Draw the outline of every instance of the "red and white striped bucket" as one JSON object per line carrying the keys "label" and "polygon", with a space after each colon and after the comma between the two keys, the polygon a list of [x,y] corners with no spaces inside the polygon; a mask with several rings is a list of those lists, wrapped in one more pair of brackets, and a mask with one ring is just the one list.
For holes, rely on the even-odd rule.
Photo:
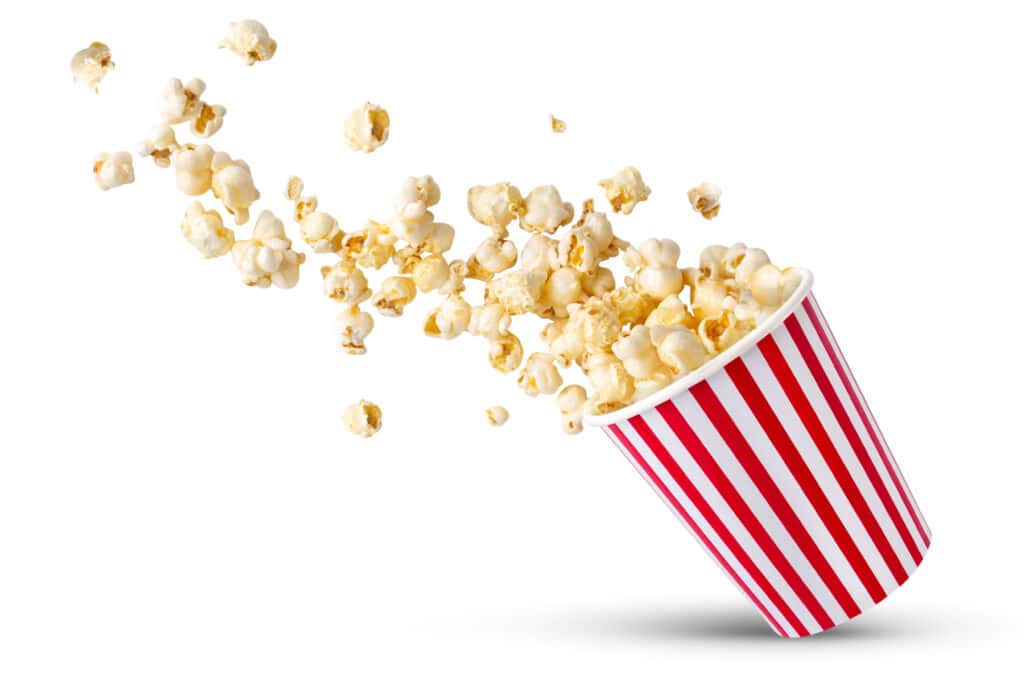
{"label": "red and white striped bucket", "polygon": [[587,418],[590,424],[601,426],[781,637],[801,637],[817,633],[852,619],[893,592],[917,568],[929,546],[931,534],[810,289],[813,276],[805,270],[801,286],[788,303],[757,330],[694,373],[631,406],[606,415]]}

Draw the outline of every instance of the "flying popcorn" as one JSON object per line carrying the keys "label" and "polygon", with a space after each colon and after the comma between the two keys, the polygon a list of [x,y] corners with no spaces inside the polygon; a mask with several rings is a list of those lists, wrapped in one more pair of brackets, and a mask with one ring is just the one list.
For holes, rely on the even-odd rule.
{"label": "flying popcorn", "polygon": [[563,202],[558,190],[551,184],[534,188],[527,196],[525,200],[525,210],[519,218],[520,226],[528,232],[550,234],[556,232],[558,228],[567,224],[572,220],[574,213],[573,206],[567,202]]}
{"label": "flying popcorn", "polygon": [[168,81],[162,92],[162,104],[161,117],[163,122],[169,125],[173,125],[190,121],[199,115],[204,105],[201,96],[205,91],[207,85],[200,79],[194,78],[183,84],[180,79],[175,78]]}
{"label": "flying popcorn", "polygon": [[354,263],[343,260],[331,266],[323,266],[321,270],[324,292],[330,298],[336,301],[348,304],[358,304],[370,298],[371,294],[365,274]]}
{"label": "flying popcorn", "polygon": [[344,352],[354,355],[361,355],[366,353],[365,339],[373,331],[374,323],[372,316],[359,308],[358,304],[351,304],[343,307],[336,317],[336,325],[340,340],[340,346]]}
{"label": "flying popcorn", "polygon": [[270,36],[264,25],[254,20],[245,20],[231,23],[228,36],[219,44],[218,48],[227,48],[243,59],[250,67],[257,62],[266,61],[272,58],[276,52],[277,44]]}
{"label": "flying popcorn", "polygon": [[138,147],[139,156],[152,159],[155,165],[162,168],[170,167],[173,154],[180,149],[173,129],[167,125],[159,125],[154,127],[149,136]]}
{"label": "flying popcorn", "polygon": [[534,397],[541,394],[553,394],[562,383],[562,378],[556,366],[556,357],[550,354],[542,353],[534,353],[529,356],[523,369],[517,379],[517,383],[528,396]]}
{"label": "flying popcorn", "polygon": [[510,373],[518,369],[524,358],[523,348],[520,340],[513,334],[509,333],[497,338],[490,340],[488,358],[490,363],[493,368],[504,374]]}
{"label": "flying popcorn", "polygon": [[134,172],[131,154],[127,152],[117,152],[113,153],[101,153],[94,159],[93,172],[97,185],[104,191],[134,182]]}
{"label": "flying popcorn", "polygon": [[344,128],[345,138],[352,149],[366,153],[373,152],[387,141],[389,133],[390,119],[388,112],[380,106],[368,102],[360,108],[352,111],[346,120]]}
{"label": "flying popcorn", "polygon": [[600,181],[599,185],[605,190],[605,196],[615,213],[630,214],[639,202],[647,200],[650,195],[651,189],[645,185],[640,173],[635,167],[629,166],[614,174],[611,178]]}
{"label": "flying popcorn", "polygon": [[637,268],[636,277],[637,291],[659,300],[681,291],[683,286],[683,274],[677,265],[680,254],[680,247],[670,239],[652,239],[644,240],[636,249],[629,248],[626,255],[627,265]]}
{"label": "flying popcorn", "polygon": [[515,265],[518,257],[516,246],[511,240],[491,237],[481,243],[467,262],[468,277],[486,282],[490,280],[497,274],[507,270]]}
{"label": "flying popcorn", "polygon": [[193,247],[197,249],[204,258],[213,258],[225,255],[231,250],[235,242],[235,236],[232,230],[224,226],[221,216],[214,210],[205,210],[199,201],[193,201],[188,207],[181,225],[181,232]]}
{"label": "flying popcorn", "polygon": [[171,161],[175,170],[175,179],[178,189],[187,195],[194,196],[201,195],[210,190],[213,176],[212,166],[214,151],[209,145],[194,145],[189,143],[172,152]]}
{"label": "flying popcorn", "polygon": [[93,42],[86,48],[74,54],[71,61],[71,69],[74,81],[81,83],[97,94],[98,86],[103,79],[115,66],[111,58],[110,48],[102,42]]}
{"label": "flying popcorn", "polygon": [[583,429],[582,417],[587,399],[586,389],[579,385],[566,385],[559,393],[557,397],[557,404],[562,416],[562,430],[568,434],[579,434]]}
{"label": "flying popcorn", "polygon": [[485,411],[488,421],[491,426],[501,426],[505,424],[509,418],[509,414],[508,410],[501,406],[494,406],[489,408]]}
{"label": "flying popcorn", "polygon": [[210,167],[212,173],[211,182],[211,189],[214,195],[221,200],[226,210],[234,216],[236,224],[241,225],[248,221],[249,215],[249,208],[261,195],[255,187],[249,166],[241,159],[232,160],[230,156],[223,152],[217,152],[212,156]]}
{"label": "flying popcorn", "polygon": [[417,291],[416,286],[412,278],[403,276],[393,276],[384,279],[372,296],[371,303],[383,315],[390,317],[397,317],[402,315],[405,307],[415,299]]}
{"label": "flying popcorn", "polygon": [[328,213],[314,211],[303,218],[300,224],[300,231],[305,242],[316,253],[332,253],[338,251],[341,247],[344,234],[340,229],[337,220]]}
{"label": "flying popcorn", "polygon": [[468,191],[467,202],[470,215],[478,222],[493,229],[495,238],[503,239],[508,236],[507,226],[525,211],[525,203],[519,189],[507,182],[501,182],[487,186],[474,186]]}
{"label": "flying popcorn", "polygon": [[458,336],[468,329],[472,313],[472,307],[458,293],[447,296],[437,308],[429,314],[423,325],[423,331],[427,336],[449,340]]}
{"label": "flying popcorn", "polygon": [[566,125],[564,121],[555,117],[554,115],[549,115],[549,121],[552,132],[557,133],[563,133],[566,129]]}
{"label": "flying popcorn", "polygon": [[699,185],[689,190],[687,194],[688,199],[694,210],[700,213],[706,219],[711,219],[718,215],[720,207],[721,190],[718,186],[708,182],[703,182]]}
{"label": "flying popcorn", "polygon": [[272,284],[277,287],[287,289],[295,286],[299,278],[299,267],[305,260],[305,255],[291,250],[292,242],[286,236],[283,222],[266,209],[257,217],[252,236],[249,240],[236,241],[231,250],[232,257],[245,285],[266,288]]}
{"label": "flying popcorn", "polygon": [[353,434],[365,438],[369,438],[378,432],[382,425],[382,412],[379,406],[366,400],[361,400],[345,408],[343,415],[343,423],[347,430]]}

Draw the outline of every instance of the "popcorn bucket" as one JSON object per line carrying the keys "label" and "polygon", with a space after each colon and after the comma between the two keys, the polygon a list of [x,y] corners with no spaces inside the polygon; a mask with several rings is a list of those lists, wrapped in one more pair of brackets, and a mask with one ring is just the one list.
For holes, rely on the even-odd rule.
{"label": "popcorn bucket", "polygon": [[851,619],[888,596],[919,566],[930,543],[930,532],[811,291],[812,274],[804,270],[800,287],[785,305],[756,330],[694,373],[627,408],[586,420],[604,430],[781,637],[802,637],[824,631]]}

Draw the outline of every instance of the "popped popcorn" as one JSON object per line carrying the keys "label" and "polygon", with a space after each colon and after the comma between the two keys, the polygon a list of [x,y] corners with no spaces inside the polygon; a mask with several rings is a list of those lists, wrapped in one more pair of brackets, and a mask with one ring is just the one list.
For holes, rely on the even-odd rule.
{"label": "popped popcorn", "polygon": [[199,116],[205,103],[200,99],[206,88],[205,82],[198,78],[194,78],[183,84],[180,79],[174,78],[167,82],[162,92],[163,107],[161,113],[161,118],[165,124],[173,125],[191,121]]}
{"label": "popped popcorn", "polygon": [[218,48],[227,48],[242,58],[250,66],[261,61],[266,61],[272,58],[276,52],[277,44],[270,36],[265,26],[256,20],[245,20],[230,23],[228,36],[219,44]]}
{"label": "popped popcorn", "polygon": [[215,152],[212,157],[210,167],[212,173],[211,188],[214,195],[221,200],[226,210],[234,216],[236,224],[242,225],[249,220],[249,207],[261,196],[255,186],[249,166],[241,159],[232,160],[230,156],[223,152]]}
{"label": "popped popcorn", "polygon": [[181,227],[181,232],[185,237],[200,253],[205,258],[212,258],[222,256],[231,250],[235,242],[235,235],[231,229],[224,226],[222,219],[218,212],[214,210],[205,210],[199,201],[193,201],[187,208]]}
{"label": "popped popcorn", "polygon": [[724,311],[717,317],[703,319],[698,326],[697,335],[709,354],[715,355],[725,350],[736,342],[750,330],[739,324],[733,314],[729,311]]}
{"label": "popped popcorn", "polygon": [[612,352],[600,352],[587,355],[584,365],[584,370],[594,389],[593,406],[596,410],[602,406],[606,409],[626,405],[632,398],[635,388],[632,377],[626,370],[622,362]]}
{"label": "popped popcorn", "polygon": [[767,264],[757,269],[751,277],[750,290],[754,299],[763,306],[777,307],[783,304],[799,286],[800,280],[800,274],[796,269],[788,268],[783,270],[772,264]]}
{"label": "popped popcorn", "polygon": [[672,240],[651,238],[641,243],[637,249],[629,248],[626,255],[627,264],[638,268],[636,275],[636,286],[638,291],[655,299],[660,300],[670,295],[679,293],[683,286],[683,275],[677,264],[680,254],[680,247]]}
{"label": "popped popcorn", "polygon": [[524,354],[521,342],[514,334],[510,333],[490,340],[488,358],[492,367],[502,373],[507,374],[517,369],[523,361]]}
{"label": "popped popcorn", "polygon": [[300,223],[300,230],[303,239],[315,253],[330,253],[337,252],[341,247],[342,241],[345,235],[341,230],[336,219],[332,216],[324,212],[314,211],[303,218]]}
{"label": "popped popcorn", "polygon": [[131,154],[127,152],[116,152],[114,153],[102,153],[96,156],[93,165],[93,174],[98,187],[104,191],[134,182],[134,172]]}
{"label": "popped popcorn", "polygon": [[175,178],[178,189],[187,195],[194,196],[202,195],[211,189],[213,172],[211,167],[214,155],[213,149],[208,145],[194,145],[189,143],[172,152],[171,161],[175,170]]}
{"label": "popped popcorn", "polygon": [[562,267],[550,274],[544,283],[541,292],[539,313],[546,316],[563,317],[567,316],[567,306],[573,303],[578,303],[583,299],[582,277],[579,271],[569,267]]}
{"label": "popped popcorn", "polygon": [[366,353],[365,339],[372,331],[374,327],[374,321],[370,314],[360,309],[358,304],[348,304],[343,307],[336,317],[336,324],[340,339],[340,346],[344,352],[355,355],[361,355]]}
{"label": "popped popcorn", "polygon": [[706,219],[711,219],[718,215],[720,207],[721,189],[716,185],[706,181],[688,191],[687,197],[694,210],[700,213]]}
{"label": "popped popcorn", "polygon": [[600,186],[605,190],[605,196],[615,213],[630,214],[639,202],[647,200],[651,192],[650,188],[645,185],[639,170],[632,166],[627,166],[610,177],[599,182]]}
{"label": "popped popcorn", "polygon": [[491,303],[472,307],[468,331],[472,335],[485,337],[489,339],[495,339],[507,335],[513,318],[500,304]]}
{"label": "popped popcorn", "polygon": [[517,383],[528,396],[534,397],[540,394],[553,394],[562,383],[562,378],[556,366],[556,357],[551,354],[537,352],[532,354],[528,357],[525,365],[517,379]]}
{"label": "popped popcorn", "polygon": [[468,191],[467,202],[469,212],[476,221],[491,228],[496,238],[503,239],[508,236],[507,226],[525,211],[525,203],[519,189],[507,182],[500,182],[487,186],[474,186]]}
{"label": "popped popcorn", "polygon": [[404,276],[391,276],[383,280],[371,298],[371,303],[383,315],[390,317],[397,317],[402,315],[405,307],[415,299],[417,290],[412,278]]}
{"label": "popped popcorn", "polygon": [[386,142],[389,134],[390,118],[388,112],[380,106],[368,102],[360,108],[353,110],[345,122],[344,131],[347,142],[352,149],[368,153],[375,150]]}
{"label": "popped popcorn", "polygon": [[363,267],[377,270],[381,268],[391,259],[395,252],[394,245],[397,239],[388,226],[374,221],[369,221],[362,229],[344,235],[342,239],[339,254],[344,258],[354,261]]}
{"label": "popped popcorn", "polygon": [[511,240],[491,237],[481,243],[467,262],[467,277],[483,281],[489,281],[497,274],[507,270],[515,265],[518,257],[516,245]]}
{"label": "popped popcorn", "polygon": [[158,125],[153,128],[148,138],[141,143],[138,148],[138,156],[151,158],[156,166],[165,168],[170,167],[173,153],[181,148],[176,139],[175,133],[171,127],[166,125]]}
{"label": "popped popcorn", "polygon": [[525,210],[519,217],[520,227],[529,232],[550,234],[556,232],[558,228],[567,224],[572,220],[574,213],[573,206],[567,202],[563,202],[558,190],[552,185],[544,185],[533,189],[527,196],[525,200]]}
{"label": "popped popcorn", "polygon": [[291,249],[292,242],[286,236],[283,222],[272,213],[265,210],[257,217],[252,236],[249,240],[236,241],[231,250],[232,258],[241,275],[243,281],[246,285],[267,288],[272,284],[280,288],[287,289],[296,286],[299,276],[299,267],[305,260],[305,255]]}
{"label": "popped popcorn", "polygon": [[343,260],[331,266],[323,266],[321,270],[324,292],[330,299],[349,304],[358,304],[370,298],[371,294],[365,274],[354,263]]}
{"label": "popped popcorn", "polygon": [[499,277],[491,280],[487,285],[485,292],[485,300],[489,303],[493,302],[500,303],[511,315],[520,315],[535,310],[539,305],[546,276],[542,272],[520,270],[506,273]]}
{"label": "popped popcorn", "polygon": [[581,432],[583,427],[582,416],[587,400],[586,390],[581,385],[566,385],[559,393],[557,397],[557,403],[562,416],[562,430],[568,434],[577,434]]}
{"label": "popped popcorn", "polygon": [[546,275],[560,266],[559,251],[559,242],[544,234],[532,234],[523,247],[519,262],[522,269],[532,271],[540,271]]}
{"label": "popped popcorn", "polygon": [[98,93],[98,85],[103,79],[115,66],[111,58],[111,53],[109,47],[103,43],[98,41],[92,43],[87,47],[75,53],[71,60],[71,69],[74,81],[82,83],[95,93]]}
{"label": "popped popcorn", "polygon": [[666,373],[658,356],[657,350],[652,340],[650,329],[644,325],[638,325],[630,329],[629,333],[613,344],[611,348],[613,353],[622,363],[627,373],[635,379],[650,379]]}
{"label": "popped popcorn", "polygon": [[444,339],[452,339],[465,332],[468,328],[472,313],[471,306],[458,294],[447,295],[440,305],[432,312],[428,316],[424,323],[423,330],[427,336]]}
{"label": "popped popcorn", "polygon": [[505,424],[509,418],[509,414],[508,410],[501,406],[494,406],[486,409],[486,414],[488,421],[491,426],[501,426]]}
{"label": "popped popcorn", "polygon": [[347,430],[353,434],[365,438],[369,438],[378,432],[382,425],[382,412],[379,406],[366,400],[361,400],[345,408],[343,415],[343,422]]}
{"label": "popped popcorn", "polygon": [[692,330],[684,326],[663,326],[657,325],[650,328],[651,341],[656,345],[658,359],[676,374],[684,374],[701,366],[710,357],[703,342]]}
{"label": "popped popcorn", "polygon": [[556,118],[553,114],[549,116],[549,121],[552,132],[557,133],[561,133],[565,132],[566,128],[566,124],[563,120]]}
{"label": "popped popcorn", "polygon": [[443,256],[436,254],[431,254],[422,258],[418,258],[408,270],[411,272],[413,282],[420,291],[427,292],[439,289],[447,283],[450,277],[450,269]]}

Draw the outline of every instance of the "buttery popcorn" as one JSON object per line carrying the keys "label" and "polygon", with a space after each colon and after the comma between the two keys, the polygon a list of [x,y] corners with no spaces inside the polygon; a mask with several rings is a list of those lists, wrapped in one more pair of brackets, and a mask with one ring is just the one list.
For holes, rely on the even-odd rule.
{"label": "buttery popcorn", "polygon": [[501,406],[493,406],[485,410],[488,421],[491,426],[501,426],[505,424],[509,418],[509,414],[508,410]]}
{"label": "buttery popcorn", "polygon": [[214,195],[221,200],[226,210],[234,216],[236,224],[242,225],[249,220],[249,207],[261,196],[255,186],[249,166],[241,159],[232,160],[230,156],[223,152],[215,152],[211,160],[210,169],[212,174],[211,179],[211,189]]}
{"label": "buttery popcorn", "polygon": [[205,210],[199,201],[193,201],[187,208],[181,227],[181,232],[193,247],[197,249],[204,258],[212,258],[222,256],[231,250],[235,241],[235,236],[232,230],[224,226],[221,216],[214,210]]}
{"label": "buttery popcorn", "polygon": [[153,128],[148,138],[141,143],[138,148],[138,156],[151,158],[156,166],[166,168],[170,166],[173,153],[180,149],[173,129],[166,125],[159,125]]}
{"label": "buttery popcorn", "polygon": [[507,182],[500,182],[487,186],[473,186],[468,192],[467,201],[469,212],[476,221],[492,229],[496,238],[503,239],[508,236],[507,226],[525,211],[525,203],[519,189]]}
{"label": "buttery popcorn", "polygon": [[100,153],[95,159],[93,165],[93,174],[98,187],[104,191],[134,182],[134,172],[131,154],[127,152],[116,152],[114,153]]}
{"label": "buttery popcorn", "polygon": [[361,400],[345,408],[343,415],[343,422],[347,430],[353,434],[365,438],[369,438],[378,432],[382,425],[382,412],[379,406],[366,400]]}
{"label": "buttery popcorn", "polygon": [[489,303],[493,302],[500,303],[511,315],[520,315],[535,310],[539,305],[544,285],[547,279],[544,273],[533,271],[526,271],[520,270],[510,272],[492,280],[488,284],[485,291],[485,300]]}
{"label": "buttery popcorn", "polygon": [[417,257],[409,269],[414,284],[421,292],[428,292],[436,290],[444,286],[450,278],[450,269],[443,256],[436,254],[430,254],[422,258]]}
{"label": "buttery popcorn", "polygon": [[605,190],[605,196],[615,213],[630,214],[639,202],[647,200],[650,195],[651,189],[645,185],[640,173],[635,167],[629,166],[615,173],[612,177],[600,181],[599,185]]}
{"label": "buttery popcorn", "polygon": [[567,202],[563,202],[558,190],[552,185],[544,185],[533,189],[527,196],[525,200],[525,210],[519,217],[520,227],[529,232],[550,234],[556,232],[558,228],[567,224],[572,220],[574,213],[573,206]]}
{"label": "buttery popcorn", "polygon": [[243,59],[250,67],[257,62],[266,61],[272,58],[276,52],[277,44],[270,36],[265,26],[256,20],[245,20],[230,23],[228,36],[219,44],[218,48],[227,48]]}
{"label": "buttery popcorn", "polygon": [[586,390],[581,385],[566,385],[559,393],[557,397],[557,404],[562,416],[562,430],[568,434],[579,434],[583,428],[582,416],[587,400]]}
{"label": "buttery popcorn", "polygon": [[402,315],[405,307],[415,299],[417,291],[416,286],[412,278],[404,276],[393,276],[384,279],[372,296],[371,303],[383,315],[390,317],[397,317]]}
{"label": "buttery popcorn", "polygon": [[517,369],[523,361],[524,354],[521,342],[514,334],[509,333],[490,340],[488,358],[492,367],[502,373],[507,374]]}
{"label": "buttery popcorn", "polygon": [[552,132],[559,133],[563,133],[566,129],[566,125],[564,121],[557,118],[553,115],[549,115],[549,121]]}
{"label": "buttery popcorn", "polygon": [[468,328],[472,313],[471,306],[458,294],[447,295],[442,302],[425,320],[423,328],[425,335],[443,339],[452,339],[465,332]]}
{"label": "buttery popcorn", "polygon": [[494,339],[502,337],[509,333],[512,317],[500,304],[491,303],[472,307],[468,330],[471,335],[485,337],[489,339]]}
{"label": "buttery popcorn", "polygon": [[315,253],[333,253],[340,249],[344,235],[334,217],[324,212],[314,211],[303,218],[300,223],[300,230],[303,239]]}
{"label": "buttery popcorn", "polygon": [[352,149],[368,153],[375,150],[386,142],[389,134],[390,118],[388,112],[380,106],[368,102],[360,108],[353,110],[349,115],[345,123],[344,130],[345,138]]}
{"label": "buttery popcorn", "polygon": [[718,215],[720,207],[721,190],[718,186],[708,182],[702,182],[701,184],[689,190],[687,194],[688,199],[694,210],[700,213],[706,219],[711,219]]}
{"label": "buttery popcorn", "polygon": [[550,354],[537,352],[529,356],[523,369],[517,379],[517,383],[527,395],[532,397],[541,394],[553,394],[562,383],[562,378],[556,366],[556,357]]}
{"label": "buttery popcorn", "polygon": [[497,274],[507,270],[515,265],[518,257],[516,245],[511,240],[491,237],[481,243],[467,262],[467,277],[483,281],[489,281]]}
{"label": "buttery popcorn", "polygon": [[361,310],[357,304],[348,304],[343,307],[336,317],[336,325],[340,339],[340,346],[344,352],[355,355],[361,355],[366,353],[365,339],[372,331],[374,327],[374,322],[371,315]]}
{"label": "buttery popcorn", "polygon": [[274,285],[286,289],[293,287],[297,284],[299,276],[299,267],[305,260],[305,255],[291,249],[292,242],[286,236],[283,222],[266,209],[257,217],[252,236],[249,240],[236,241],[231,250],[233,260],[240,273],[242,280],[246,285],[264,288]]}
{"label": "buttery popcorn", "polygon": [[165,124],[174,125],[190,121],[198,117],[205,104],[200,98],[206,88],[205,82],[198,78],[194,78],[183,84],[180,79],[174,78],[167,82],[162,92],[162,103],[161,118]]}
{"label": "buttery popcorn", "polygon": [[371,294],[365,274],[352,262],[342,260],[332,266],[323,266],[321,270],[324,292],[330,298],[336,301],[349,304],[358,304],[370,298]]}
{"label": "buttery popcorn", "polygon": [[683,275],[677,264],[680,254],[680,247],[670,239],[655,239],[651,238],[641,243],[637,249],[629,248],[626,255],[627,264],[638,268],[636,274],[636,287],[639,292],[660,301],[670,295],[679,293],[683,286]]}
{"label": "buttery popcorn", "polygon": [[110,48],[102,42],[93,42],[88,47],[75,53],[71,61],[71,69],[74,81],[81,83],[97,94],[98,86],[103,79],[115,66],[111,58]]}
{"label": "buttery popcorn", "polygon": [[189,143],[172,152],[171,161],[175,170],[175,178],[178,189],[187,195],[194,196],[202,195],[211,189],[213,172],[211,167],[214,155],[213,149],[208,145],[193,145]]}
{"label": "buttery popcorn", "polygon": [[397,239],[388,226],[370,220],[362,229],[345,235],[342,239],[339,254],[344,258],[354,261],[363,267],[378,270],[388,263],[394,254],[395,250],[394,246]]}

